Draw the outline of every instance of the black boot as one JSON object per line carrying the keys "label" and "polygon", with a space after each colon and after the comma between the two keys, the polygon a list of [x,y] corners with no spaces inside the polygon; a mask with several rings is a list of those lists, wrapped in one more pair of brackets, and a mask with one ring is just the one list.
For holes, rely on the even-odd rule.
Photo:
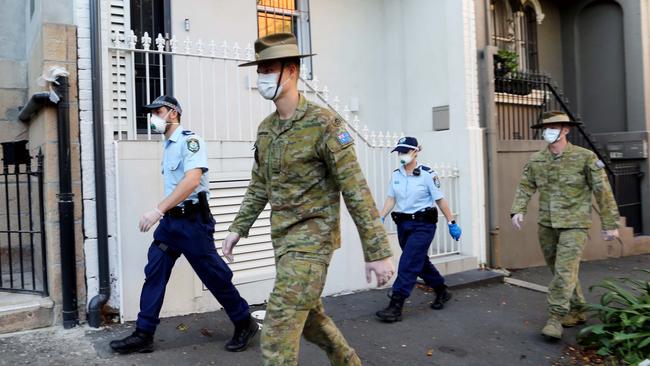
{"label": "black boot", "polygon": [[136,352],[143,353],[153,352],[153,334],[144,332],[136,329],[131,335],[123,339],[111,341],[109,345],[116,352],[122,354],[127,354]]}
{"label": "black boot", "polygon": [[248,319],[235,323],[235,328],[234,333],[231,340],[226,344],[225,349],[231,352],[237,352],[244,351],[247,347],[250,341],[255,335],[258,331],[259,327],[256,321],[250,316]]}
{"label": "black boot", "polygon": [[391,299],[387,308],[384,309],[377,312],[376,313],[377,318],[384,322],[390,323],[400,321],[402,320],[402,310],[404,302],[406,297],[396,294],[392,294],[388,297]]}
{"label": "black boot", "polygon": [[444,308],[444,303],[445,303],[450,300],[452,296],[450,292],[448,291],[447,290],[447,286],[443,285],[442,286],[434,288],[435,294],[436,292],[436,297],[434,301],[431,305],[431,308],[435,310],[440,310]]}

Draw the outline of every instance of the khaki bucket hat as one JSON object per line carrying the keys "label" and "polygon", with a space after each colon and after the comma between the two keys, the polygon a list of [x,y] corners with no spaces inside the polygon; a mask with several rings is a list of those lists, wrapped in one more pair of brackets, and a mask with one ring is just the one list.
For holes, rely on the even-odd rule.
{"label": "khaki bucket hat", "polygon": [[314,54],[300,54],[296,37],[290,33],[276,33],[257,39],[254,44],[255,56],[255,61],[244,63],[239,65],[240,67],[257,65],[258,64],[265,61],[285,59],[290,58],[302,58],[316,55]]}
{"label": "khaki bucket hat", "polygon": [[565,113],[561,111],[549,111],[543,113],[541,117],[542,121],[530,127],[536,129],[544,128],[547,125],[560,123],[564,125],[573,126],[578,126],[583,124],[578,121],[571,120],[569,116]]}

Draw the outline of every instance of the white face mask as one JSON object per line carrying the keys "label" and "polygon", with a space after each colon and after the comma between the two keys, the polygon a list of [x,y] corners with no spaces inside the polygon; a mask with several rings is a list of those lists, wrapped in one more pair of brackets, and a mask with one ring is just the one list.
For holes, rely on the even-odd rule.
{"label": "white face mask", "polygon": [[285,80],[282,84],[278,86],[278,80],[281,74],[279,73],[259,74],[258,73],[257,84],[258,91],[262,97],[268,100],[276,100],[280,95],[283,89],[284,84],[289,81],[289,79]]}
{"label": "white face mask", "polygon": [[404,153],[406,154],[399,153],[398,156],[399,160],[402,165],[407,165],[411,162],[413,161],[413,156],[409,153]]}
{"label": "white face mask", "polygon": [[158,116],[154,114],[152,114],[149,120],[152,131],[158,133],[164,134],[166,130],[167,124],[167,123],[166,119],[169,114],[172,111],[169,111],[165,116],[164,118]]}
{"label": "white face mask", "polygon": [[544,139],[547,143],[551,144],[557,141],[559,138],[561,131],[561,129],[557,129],[545,128],[542,135]]}

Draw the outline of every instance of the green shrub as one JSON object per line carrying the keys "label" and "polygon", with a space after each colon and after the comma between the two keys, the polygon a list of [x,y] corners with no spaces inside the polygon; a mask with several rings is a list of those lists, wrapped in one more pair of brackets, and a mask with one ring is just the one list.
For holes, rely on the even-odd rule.
{"label": "green shrub", "polygon": [[[598,354],[602,356],[613,356],[630,365],[636,365],[650,356],[650,280],[645,280],[622,278],[616,281],[607,279],[600,284],[590,288],[590,292],[596,287],[607,290],[601,297],[599,304],[588,304],[587,309],[593,318],[597,318],[600,323],[583,328],[578,335],[579,343],[586,346],[598,348]],[[650,270],[642,270],[646,275],[650,275]]]}
{"label": "green shrub", "polygon": [[519,55],[515,52],[504,49],[500,49],[494,56],[495,68],[495,72],[496,76],[504,76],[512,72],[517,70],[518,64]]}

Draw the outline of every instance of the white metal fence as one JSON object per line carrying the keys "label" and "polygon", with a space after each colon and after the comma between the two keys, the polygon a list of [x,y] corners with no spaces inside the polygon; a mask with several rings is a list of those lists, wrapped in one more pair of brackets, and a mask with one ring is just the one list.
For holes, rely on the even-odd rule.
{"label": "white metal fence", "polygon": [[[254,67],[238,68],[238,64],[253,59],[253,50],[250,44],[243,49],[237,43],[192,41],[188,38],[181,42],[174,37],[165,40],[160,33],[154,40],[146,33],[138,39],[131,30],[126,34],[115,32],[112,37],[112,45],[109,49],[110,71],[110,108],[114,135],[117,140],[149,140],[162,138],[152,132],[148,123],[137,123],[138,108],[136,101],[136,76],[141,81],[142,103],[148,103],[158,95],[151,95],[152,88],[164,94],[167,87],[166,78],[173,77],[173,93],[179,100],[183,109],[182,124],[208,140],[235,141],[254,141],[258,124],[275,109],[273,103],[262,98],[256,90]],[[358,113],[351,112],[349,107],[341,104],[338,96],[333,96],[328,86],[322,85],[315,74],[312,80],[306,80],[306,68],[301,68],[302,73],[299,89],[308,99],[328,107],[347,123],[348,129],[355,140],[358,157],[379,208],[383,205],[392,171],[397,167],[397,159],[389,152],[403,133],[374,131],[362,124]],[[427,164],[438,172],[445,195],[449,200],[452,209],[458,216],[458,169],[450,164]],[[439,232],[430,249],[431,257],[459,253],[460,243],[452,241],[446,231],[446,221],[441,213]],[[386,224],[389,231],[395,231],[395,225],[387,219]],[[141,63],[136,68],[136,57],[139,53]],[[145,73],[137,76],[136,69]]]}

